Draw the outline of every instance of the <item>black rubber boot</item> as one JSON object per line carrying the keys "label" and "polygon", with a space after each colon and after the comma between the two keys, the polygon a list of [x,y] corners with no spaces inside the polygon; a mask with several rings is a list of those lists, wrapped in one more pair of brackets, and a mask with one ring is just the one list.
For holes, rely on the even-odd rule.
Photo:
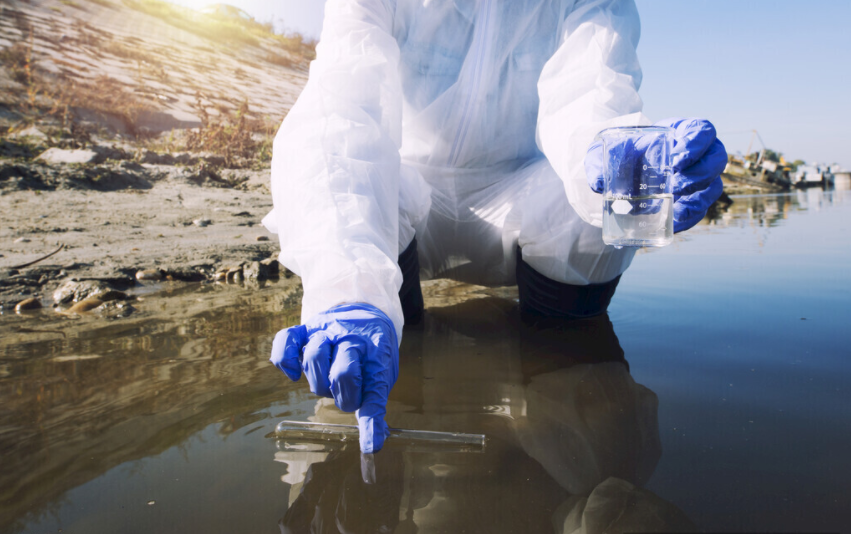
{"label": "black rubber boot", "polygon": [[419,270],[420,270],[418,258],[416,237],[410,244],[399,256],[398,263],[403,275],[403,283],[399,293],[404,319],[406,325],[411,325],[419,323],[422,319],[424,308],[424,303],[420,285]]}
{"label": "black rubber boot", "polygon": [[562,318],[585,318],[605,313],[619,283],[620,276],[609,282],[600,284],[572,285],[554,281],[537,272],[523,260],[520,246],[517,251],[516,277],[519,291],[520,309],[521,313],[539,316]]}

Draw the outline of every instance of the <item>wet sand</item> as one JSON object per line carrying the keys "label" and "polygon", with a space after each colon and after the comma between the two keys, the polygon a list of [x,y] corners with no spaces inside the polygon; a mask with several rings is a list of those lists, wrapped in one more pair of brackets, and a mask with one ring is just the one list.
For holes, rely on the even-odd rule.
{"label": "wet sand", "polygon": [[[51,293],[65,280],[72,278],[106,278],[123,277],[133,281],[136,271],[155,268],[193,272],[209,279],[218,268],[276,256],[279,248],[275,238],[259,224],[272,205],[265,172],[258,172],[241,189],[194,184],[180,177],[167,177],[152,183],[151,189],[104,192],[91,190],[11,191],[0,196],[5,207],[0,213],[0,278],[9,282],[0,289],[0,303],[7,312],[13,310],[17,302],[30,297],[41,298],[44,306],[52,305]],[[27,263],[55,250],[60,245],[66,246],[62,251],[42,262],[14,273],[26,283],[16,283],[8,269],[16,265]],[[194,221],[206,220],[205,226],[198,226]]]}

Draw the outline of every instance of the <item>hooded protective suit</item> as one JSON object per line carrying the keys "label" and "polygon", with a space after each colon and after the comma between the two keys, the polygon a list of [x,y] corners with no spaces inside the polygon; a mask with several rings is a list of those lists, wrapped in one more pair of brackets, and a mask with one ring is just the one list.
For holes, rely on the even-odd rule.
{"label": "hooded protective suit", "polygon": [[382,310],[393,322],[400,341],[403,319],[398,293],[403,280],[396,259],[416,234],[422,276],[444,276],[479,284],[512,284],[518,243],[525,261],[544,276],[559,282],[578,285],[611,281],[627,268],[635,251],[604,246],[601,239],[602,199],[587,184],[582,162],[596,132],[611,126],[648,124],[637,92],[642,77],[635,51],[639,36],[639,19],[633,0],[328,0],[323,30],[306,87],[276,136],[272,168],[273,209],[263,223],[279,235],[282,249],[280,261],[302,278],[304,293],[302,314],[305,319],[341,303],[368,303]]}

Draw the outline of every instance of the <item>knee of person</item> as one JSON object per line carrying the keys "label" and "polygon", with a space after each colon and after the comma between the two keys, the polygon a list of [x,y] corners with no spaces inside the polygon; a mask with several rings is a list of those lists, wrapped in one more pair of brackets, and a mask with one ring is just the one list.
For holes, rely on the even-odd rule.
{"label": "knee of person", "polygon": [[620,280],[620,275],[607,282],[596,284],[577,285],[559,282],[540,273],[522,259],[522,250],[519,246],[517,250],[516,274],[521,313],[548,317],[571,318],[586,318],[602,314],[606,312]]}
{"label": "knee of person", "polygon": [[417,247],[417,241],[414,237],[411,242],[405,250],[400,254],[398,262],[403,275],[403,282],[399,292],[399,296],[405,322],[406,325],[412,325],[420,322],[424,309],[424,303],[420,283],[418,254]]}

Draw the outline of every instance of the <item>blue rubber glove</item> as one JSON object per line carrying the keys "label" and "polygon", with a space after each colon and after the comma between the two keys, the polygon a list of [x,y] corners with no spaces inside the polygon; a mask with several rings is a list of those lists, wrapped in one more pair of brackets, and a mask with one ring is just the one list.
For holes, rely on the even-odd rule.
{"label": "blue rubber glove", "polygon": [[303,372],[306,376],[312,393],[334,399],[336,406],[346,412],[356,411],[361,451],[366,454],[380,451],[390,430],[384,420],[389,393],[398,378],[398,346],[396,332],[392,321],[379,309],[367,304],[348,304],[335,307],[313,317],[304,324],[279,331],[274,340],[270,361],[292,380],[297,382]]}
{"label": "blue rubber glove", "polygon": [[[723,193],[723,185],[720,175],[727,163],[727,153],[721,141],[717,139],[714,126],[708,120],[698,119],[671,118],[660,121],[653,125],[670,127],[674,129],[674,143],[672,151],[672,192],[674,196],[673,216],[675,233],[689,229],[698,223],[705,215],[708,209]],[[585,160],[586,175],[590,187],[597,193],[603,193],[603,149],[601,141],[595,141],[588,149]],[[624,157],[622,163],[627,164],[632,159],[637,164],[644,158],[643,149],[640,142],[631,147],[634,158]]]}

